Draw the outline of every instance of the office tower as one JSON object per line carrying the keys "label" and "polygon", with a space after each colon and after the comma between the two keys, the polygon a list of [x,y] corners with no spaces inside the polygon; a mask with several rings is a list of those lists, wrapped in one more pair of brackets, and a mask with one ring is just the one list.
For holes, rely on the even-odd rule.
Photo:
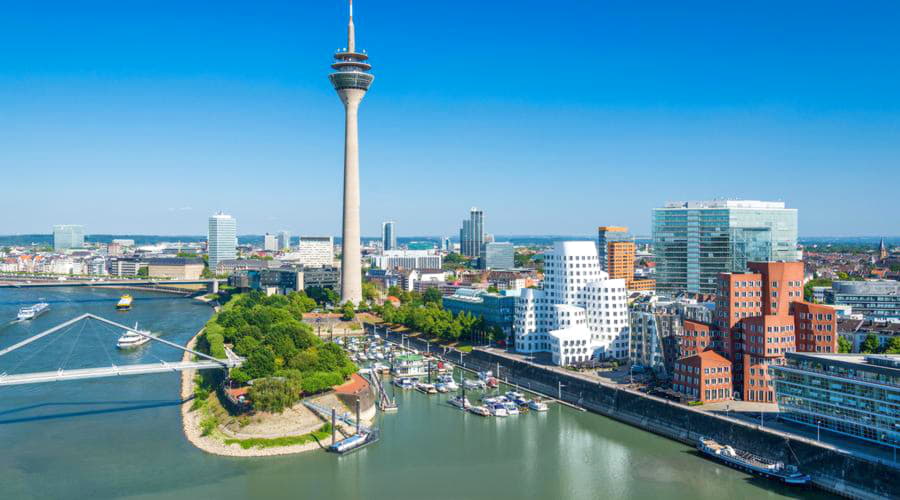
{"label": "office tower", "polygon": [[442,265],[442,258],[440,253],[434,249],[424,250],[397,249],[393,250],[387,250],[378,255],[371,256],[371,263],[373,267],[386,270],[397,269],[441,269]]}
{"label": "office tower", "polygon": [[264,236],[264,240],[263,249],[266,251],[276,251],[278,248],[278,244],[276,235],[266,233]]}
{"label": "office tower", "polygon": [[277,249],[283,251],[290,249],[290,234],[287,230],[283,230],[278,232],[277,239]]}
{"label": "office tower", "polygon": [[625,281],[620,279],[609,279],[607,273],[600,270],[596,246],[590,241],[555,242],[552,252],[545,255],[545,276],[542,289],[524,288],[516,302],[514,329],[516,351],[524,353],[551,352],[554,364],[569,365],[594,359],[623,359],[629,356],[629,325]]}
{"label": "office tower", "polygon": [[797,249],[797,210],[785,208],[784,202],[772,202],[741,200],[716,200],[710,201],[669,203],[665,207],[653,209],[653,247],[657,271],[656,290],[672,293],[683,292],[715,293],[718,273],[726,272],[744,272],[749,261],[800,261],[800,253]]}
{"label": "office tower", "polygon": [[479,257],[484,242],[483,213],[480,209],[474,207],[470,209],[470,215],[468,220],[464,220],[460,232],[460,253],[465,256],[472,257]]}
{"label": "office tower", "polygon": [[84,226],[80,225],[53,225],[53,232],[54,250],[78,249],[84,247]]}
{"label": "office tower", "polygon": [[333,265],[334,257],[334,249],[333,238],[330,236],[316,237],[318,236],[300,236],[297,255],[292,255],[293,259],[289,258],[284,260],[293,260],[305,267],[317,268],[320,267],[329,267]]}
{"label": "office tower", "polygon": [[441,250],[445,252],[449,252],[453,250],[453,248],[451,240],[449,237],[443,237],[441,241]]}
{"label": "office tower", "polygon": [[513,269],[515,266],[515,252],[513,244],[509,242],[488,242],[483,244],[479,264],[482,269]]}
{"label": "office tower", "polygon": [[220,262],[226,260],[232,260],[236,258],[236,246],[237,242],[236,231],[236,220],[231,216],[220,212],[209,218],[208,235],[208,262],[209,268],[213,273],[217,272],[217,267]]}
{"label": "office tower", "polygon": [[348,28],[348,47],[335,53],[332,68],[336,71],[328,76],[345,107],[345,143],[342,252],[341,302],[352,301],[355,305],[362,300],[361,275],[359,167],[357,118],[359,105],[374,78],[368,71],[372,68],[367,61],[368,57],[365,52],[357,52],[355,45],[355,31],[353,20],[351,0]]}
{"label": "office tower", "polygon": [[598,257],[602,270],[609,272],[608,252],[609,242],[629,241],[633,243],[633,240],[628,233],[627,227],[611,226],[602,226],[598,228]]}
{"label": "office tower", "polygon": [[394,221],[387,221],[382,223],[382,244],[383,250],[393,250],[398,248],[395,230],[395,225]]}

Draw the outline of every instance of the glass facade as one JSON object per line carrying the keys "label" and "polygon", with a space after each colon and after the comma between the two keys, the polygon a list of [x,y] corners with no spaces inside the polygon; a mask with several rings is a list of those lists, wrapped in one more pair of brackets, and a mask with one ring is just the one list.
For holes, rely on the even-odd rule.
{"label": "glass facade", "polygon": [[442,303],[443,307],[455,315],[465,312],[484,319],[485,325],[498,327],[507,334],[512,333],[512,328],[515,317],[515,305],[518,294],[511,291],[505,291],[501,294],[495,294],[473,289],[458,289],[454,295],[443,298]]}
{"label": "glass facade", "polygon": [[479,257],[481,252],[484,240],[483,217],[483,212],[477,208],[470,209],[470,216],[468,220],[464,220],[460,232],[461,254],[465,256],[474,257]]}
{"label": "glass facade", "polygon": [[653,243],[657,266],[657,290],[676,293],[683,292],[715,293],[717,274],[724,272],[743,272],[747,270],[746,263],[753,261],[795,261],[801,259],[797,246],[797,209],[786,209],[781,202],[725,201],[674,203],[654,210],[652,223]]}
{"label": "glass facade", "polygon": [[785,365],[772,365],[769,370],[775,381],[776,396],[781,413],[781,418],[815,428],[825,429],[894,448],[900,447],[900,356],[822,355],[795,353],[787,353]]}
{"label": "glass facade", "polygon": [[383,250],[392,250],[398,248],[396,236],[395,231],[395,225],[394,221],[387,221],[383,222],[382,231],[382,240]]}
{"label": "glass facade", "polygon": [[900,282],[888,280],[858,282],[850,281],[837,281],[833,283],[831,289],[824,291],[827,303],[837,305],[851,305],[853,313],[861,314],[868,319],[900,318]]}
{"label": "glass facade", "polygon": [[211,271],[215,273],[220,262],[227,260],[232,260],[236,258],[236,246],[237,242],[236,233],[236,222],[234,218],[229,215],[219,213],[209,218],[208,235],[208,264]]}
{"label": "glass facade", "polygon": [[84,244],[84,226],[78,225],[54,225],[53,231],[54,250],[64,250],[69,249],[82,248]]}
{"label": "glass facade", "polygon": [[483,269],[511,269],[515,267],[515,262],[514,255],[515,253],[513,244],[508,242],[495,242],[491,243],[484,243],[482,251],[480,264]]}

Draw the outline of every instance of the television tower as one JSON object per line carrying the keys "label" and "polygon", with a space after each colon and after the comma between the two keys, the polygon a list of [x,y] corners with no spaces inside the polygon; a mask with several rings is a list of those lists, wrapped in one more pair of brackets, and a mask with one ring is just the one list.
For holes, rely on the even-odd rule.
{"label": "television tower", "polygon": [[328,76],[345,107],[345,133],[342,250],[341,303],[351,301],[356,305],[362,300],[361,277],[360,222],[359,216],[360,206],[358,136],[357,118],[359,105],[375,76],[368,73],[371,68],[366,52],[356,52],[352,4],[350,0],[350,13],[348,27],[348,42],[347,47],[336,52],[331,66],[335,71]]}

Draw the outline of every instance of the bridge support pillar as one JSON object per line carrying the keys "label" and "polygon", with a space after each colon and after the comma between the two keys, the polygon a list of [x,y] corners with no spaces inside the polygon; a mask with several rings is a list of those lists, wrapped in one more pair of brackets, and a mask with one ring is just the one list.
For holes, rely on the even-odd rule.
{"label": "bridge support pillar", "polygon": [[217,294],[219,290],[219,285],[218,280],[214,279],[210,284],[209,289],[210,293],[215,294]]}

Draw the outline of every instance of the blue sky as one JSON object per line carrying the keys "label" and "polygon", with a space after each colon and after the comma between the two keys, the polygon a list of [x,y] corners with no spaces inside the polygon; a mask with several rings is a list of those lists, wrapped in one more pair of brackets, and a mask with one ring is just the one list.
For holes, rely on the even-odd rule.
{"label": "blue sky", "polygon": [[[800,235],[900,235],[896,199],[900,178],[900,4],[893,2],[714,2],[480,1],[432,2],[356,0],[357,44],[370,52],[376,79],[360,111],[363,235],[376,235],[383,219],[394,219],[400,235],[455,234],[470,205],[484,208],[486,230],[499,234],[590,234],[600,224],[629,225],[639,234],[649,233],[650,209],[670,200],[727,197],[781,200],[800,210]],[[8,2],[0,21],[0,234],[48,232],[53,223],[82,223],[93,233],[204,234],[208,215],[221,208],[237,217],[241,234],[289,229],[295,234],[340,234],[343,110],[327,79],[331,53],[345,44],[346,4],[339,0],[286,2]]]}

